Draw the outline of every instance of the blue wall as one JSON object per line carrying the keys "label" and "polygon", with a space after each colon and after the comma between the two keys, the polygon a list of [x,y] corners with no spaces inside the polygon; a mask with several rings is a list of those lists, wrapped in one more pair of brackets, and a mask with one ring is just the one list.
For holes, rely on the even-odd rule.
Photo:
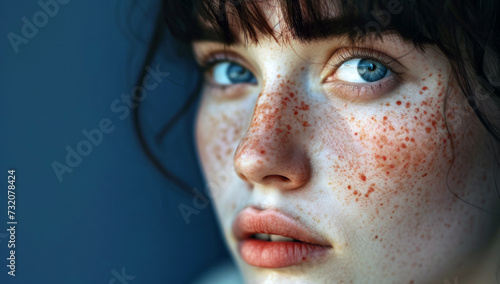
{"label": "blue wall", "polygon": [[[50,5],[53,15],[43,16],[43,8],[35,1],[3,0],[0,5],[0,122],[2,135],[0,142],[0,179],[7,180],[7,169],[14,168],[16,172],[16,277],[7,276],[7,181],[0,187],[0,283],[187,283],[208,267],[227,256],[211,206],[201,209],[186,222],[178,208],[179,204],[193,206],[192,199],[178,194],[171,183],[162,177],[141,151],[132,127],[132,115],[126,115],[125,103],[115,103],[122,111],[113,111],[111,104],[123,94],[131,94],[151,36],[158,3],[154,1],[70,1],[66,4],[45,0],[40,1],[58,3],[58,9]],[[168,38],[151,67],[168,73],[144,99],[144,128],[147,134],[154,134],[180,105],[196,78],[192,75],[192,65],[184,64],[171,49]],[[179,123],[162,144],[154,147],[165,163],[194,187],[204,188],[192,149],[192,108],[189,115]],[[76,151],[78,144],[86,155],[79,160],[72,159],[71,171],[56,175],[52,164],[56,162],[66,166],[67,145]],[[96,129],[103,120],[109,122],[106,133],[94,136],[99,143],[90,144],[81,131]],[[24,28],[23,16],[32,24],[39,23],[38,32]],[[122,272],[131,278],[119,279]]]}

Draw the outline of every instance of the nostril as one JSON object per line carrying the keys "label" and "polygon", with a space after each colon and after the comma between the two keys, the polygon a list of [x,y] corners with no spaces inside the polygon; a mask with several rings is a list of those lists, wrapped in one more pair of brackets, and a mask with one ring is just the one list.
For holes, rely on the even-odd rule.
{"label": "nostril", "polygon": [[265,180],[275,180],[275,181],[287,183],[291,181],[290,179],[284,176],[280,175],[269,175],[262,178]]}

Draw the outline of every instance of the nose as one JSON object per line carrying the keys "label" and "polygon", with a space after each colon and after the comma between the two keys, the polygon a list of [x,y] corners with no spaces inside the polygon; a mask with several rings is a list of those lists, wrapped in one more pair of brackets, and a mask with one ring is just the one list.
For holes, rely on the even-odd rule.
{"label": "nose", "polygon": [[311,176],[311,167],[309,157],[307,153],[305,137],[307,122],[300,121],[308,114],[300,113],[310,109],[304,101],[299,100],[296,93],[288,91],[281,92],[263,91],[257,101],[250,126],[237,149],[234,158],[235,170],[241,178],[254,185],[261,185],[276,188],[282,190],[291,190],[300,188],[308,182]]}

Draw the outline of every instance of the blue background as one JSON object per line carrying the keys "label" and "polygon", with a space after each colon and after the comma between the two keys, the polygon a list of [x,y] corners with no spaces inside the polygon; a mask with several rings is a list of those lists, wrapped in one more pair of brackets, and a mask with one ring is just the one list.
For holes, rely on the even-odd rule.
{"label": "blue background", "polygon": [[[192,199],[177,193],[173,185],[160,174],[141,151],[132,127],[131,114],[123,120],[109,106],[123,94],[129,94],[136,82],[148,45],[157,11],[158,1],[70,1],[58,9],[27,43],[20,44],[17,55],[8,37],[9,32],[22,36],[23,16],[33,23],[33,16],[42,9],[36,1],[2,0],[0,4],[0,117],[2,136],[0,143],[0,168],[5,181],[0,189],[0,283],[125,283],[114,279],[113,270],[135,277],[130,283],[188,283],[210,266],[228,257],[211,206],[201,209],[198,215],[191,215],[188,225],[178,209],[179,204],[193,205]],[[154,134],[179,107],[196,78],[192,64],[187,64],[176,55],[167,38],[154,62],[160,70],[170,75],[144,99],[144,129],[148,135]],[[192,116],[195,111],[192,107],[190,112],[155,149],[165,163],[194,187],[205,190],[192,148]],[[76,149],[77,144],[87,138],[80,132],[97,128],[102,118],[109,118],[115,127],[113,132],[103,135],[103,141],[69,173],[63,175],[60,183],[51,165],[55,161],[65,164],[66,145]],[[16,215],[18,223],[16,234],[16,277],[7,276],[7,169],[16,169]]]}

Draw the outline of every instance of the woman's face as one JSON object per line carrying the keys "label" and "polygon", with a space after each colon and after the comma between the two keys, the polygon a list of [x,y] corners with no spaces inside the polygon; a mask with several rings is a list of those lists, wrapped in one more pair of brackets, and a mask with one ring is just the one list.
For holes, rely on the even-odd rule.
{"label": "woman's face", "polygon": [[[435,48],[428,46],[423,54],[394,34],[385,34],[382,39],[374,38],[354,45],[339,37],[302,43],[289,37],[285,44],[263,36],[257,44],[226,46],[216,42],[194,42],[195,57],[202,63],[210,61],[196,124],[197,147],[202,166],[228,246],[248,282],[280,282],[393,283],[415,283],[445,280],[442,273],[459,268],[465,257],[481,248],[489,239],[492,228],[490,215],[471,205],[492,211],[496,205],[491,161],[485,157],[486,133],[453,78],[448,60]],[[297,240],[286,239],[255,234],[279,235]]]}

